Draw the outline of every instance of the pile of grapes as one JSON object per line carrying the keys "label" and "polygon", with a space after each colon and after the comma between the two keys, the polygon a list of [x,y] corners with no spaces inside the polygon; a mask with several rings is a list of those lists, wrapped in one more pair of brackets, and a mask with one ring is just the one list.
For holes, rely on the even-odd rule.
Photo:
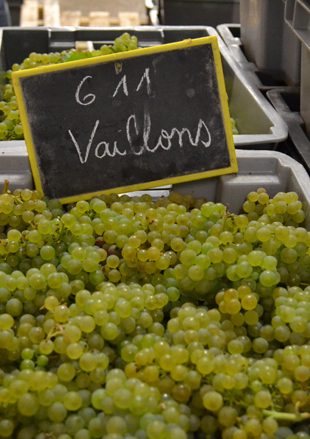
{"label": "pile of grapes", "polygon": [[279,193],[271,199],[263,188],[249,194],[240,214],[229,214],[228,206],[172,192],[169,197],[153,201],[148,193],[139,197],[111,194],[62,206],[59,200],[44,198],[39,192],[26,189],[10,192],[6,183],[0,198],[0,438],[16,439],[309,439],[310,397],[310,233],[302,226],[306,215],[296,192]]}
{"label": "pile of grapes", "polygon": [[[99,50],[85,51],[79,52],[74,49],[67,50],[60,53],[46,53],[40,54],[33,52],[20,64],[14,63],[12,69],[5,72],[4,77],[7,83],[2,87],[0,105],[0,140],[24,140],[24,135],[23,128],[20,120],[20,116],[11,77],[12,72],[33,68],[72,61],[115,53],[128,51],[137,49],[138,45],[138,41],[136,36],[131,36],[127,33],[123,33],[120,37],[116,38],[113,45],[102,45]],[[233,134],[239,134],[235,119],[231,118],[231,125]]]}

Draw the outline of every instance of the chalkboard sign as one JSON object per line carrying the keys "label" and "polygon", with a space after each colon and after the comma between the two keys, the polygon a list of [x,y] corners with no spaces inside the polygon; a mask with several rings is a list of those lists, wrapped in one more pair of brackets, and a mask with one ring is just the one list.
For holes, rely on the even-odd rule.
{"label": "chalkboard sign", "polygon": [[50,198],[59,198],[63,203],[89,198],[95,194],[114,192],[119,193],[236,172],[237,165],[217,37],[207,37],[127,52],[14,72],[12,76],[18,103],[31,165],[36,187]]}

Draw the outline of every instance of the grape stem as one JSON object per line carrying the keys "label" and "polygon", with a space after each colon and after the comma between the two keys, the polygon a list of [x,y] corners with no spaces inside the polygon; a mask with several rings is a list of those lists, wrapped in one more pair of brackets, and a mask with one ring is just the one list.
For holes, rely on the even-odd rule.
{"label": "grape stem", "polygon": [[274,419],[279,420],[283,420],[291,422],[298,422],[306,419],[310,419],[310,413],[307,412],[303,413],[287,413],[274,411],[268,410],[263,410],[263,415],[274,418]]}
{"label": "grape stem", "polygon": [[227,202],[226,206],[226,210],[224,214],[222,214],[222,224],[221,231],[223,232],[225,229],[225,224],[228,217],[230,215],[229,210],[229,205]]}
{"label": "grape stem", "polygon": [[4,187],[2,193],[3,194],[8,192],[9,180],[5,179],[4,182]]}
{"label": "grape stem", "polygon": [[[61,325],[57,324],[53,326],[49,332],[46,338],[47,341],[56,336],[57,335],[63,335],[63,337],[67,340],[70,345],[72,342],[68,336],[64,331],[63,327]],[[55,332],[53,332],[55,328],[59,330]]]}

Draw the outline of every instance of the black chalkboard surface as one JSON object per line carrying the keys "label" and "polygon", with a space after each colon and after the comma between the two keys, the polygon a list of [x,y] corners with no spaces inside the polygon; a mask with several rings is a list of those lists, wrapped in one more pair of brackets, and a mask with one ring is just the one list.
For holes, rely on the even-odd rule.
{"label": "black chalkboard surface", "polygon": [[104,192],[122,192],[153,187],[159,185],[208,177],[238,171],[224,83],[216,37],[208,37],[128,52],[17,72],[12,75],[36,187],[49,197],[58,198],[65,202],[74,201]]}

